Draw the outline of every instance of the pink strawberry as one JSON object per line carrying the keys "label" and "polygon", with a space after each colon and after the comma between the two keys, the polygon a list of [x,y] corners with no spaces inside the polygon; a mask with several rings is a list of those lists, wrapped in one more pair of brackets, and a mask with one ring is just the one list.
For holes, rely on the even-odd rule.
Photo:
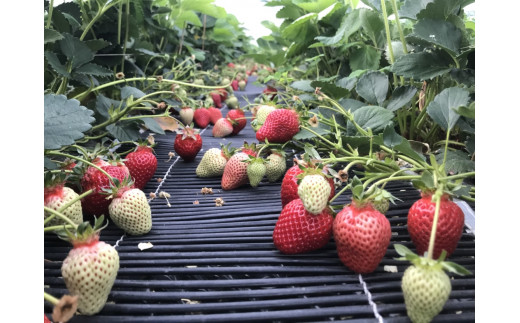
{"label": "pink strawberry", "polygon": [[229,159],[225,166],[223,175],[221,181],[221,185],[223,190],[231,190],[247,184],[248,182],[247,167],[247,163],[243,161],[249,158],[249,155],[243,152],[237,152]]}
{"label": "pink strawberry", "polygon": [[273,100],[276,95],[277,91],[277,89],[271,86],[267,86],[263,91],[262,93],[267,96],[270,100]]}
{"label": "pink strawberry", "polygon": [[177,131],[178,133],[175,138],[174,145],[174,150],[184,161],[188,162],[193,161],[198,153],[202,147],[202,140],[200,135],[197,130],[187,126]]}
{"label": "pink strawberry", "polygon": [[225,137],[231,134],[233,130],[233,127],[231,123],[228,119],[224,118],[220,118],[215,124],[212,131],[213,137],[217,137],[220,138]]}
{"label": "pink strawberry", "polygon": [[210,114],[207,108],[201,107],[194,111],[194,120],[196,125],[201,128],[206,128],[210,122]]}
{"label": "pink strawberry", "polygon": [[[228,96],[228,91],[227,93],[226,89],[222,88],[218,88],[217,90],[219,93],[221,100],[221,102],[225,102],[223,101],[227,100]],[[229,79],[228,78],[226,84],[230,83],[229,82]]]}
{"label": "pink strawberry", "polygon": [[[82,208],[84,213],[88,215],[97,215],[108,214],[108,207],[111,201],[106,199],[106,195],[103,193],[103,189],[110,187],[111,180],[103,173],[97,169],[91,166],[89,166],[81,179],[81,184],[82,192],[86,192],[92,188],[93,192],[82,199]],[[96,158],[97,162],[92,162],[97,165],[107,165],[99,167],[112,177],[121,181],[130,176],[129,169],[111,165],[106,162]]]}
{"label": "pink strawberry", "polygon": [[234,91],[238,91],[239,86],[238,85],[238,79],[237,81],[236,79],[232,81],[231,86]]}
{"label": "pink strawberry", "polygon": [[235,68],[235,64],[231,62],[226,65],[230,68]]}
{"label": "pink strawberry", "polygon": [[389,221],[385,216],[378,211],[374,209],[371,203],[364,203],[353,199],[352,203],[344,207],[336,216],[333,225],[333,229],[334,239],[336,243],[338,255],[342,263],[351,270],[361,274],[373,272],[377,267],[386,253],[391,237],[391,229]]}
{"label": "pink strawberry", "polygon": [[213,126],[221,117],[222,119],[222,114],[221,110],[212,106],[208,108],[208,109],[210,117],[210,122]]}
{"label": "pink strawberry", "polygon": [[333,217],[329,208],[325,208],[321,213],[315,215],[305,210],[303,203],[300,199],[295,199],[284,207],[276,223],[273,233],[273,241],[276,248],[284,254],[295,254],[308,252],[322,248],[330,241],[332,234]]}
{"label": "pink strawberry", "polygon": [[227,119],[231,120],[231,121],[233,128],[232,135],[237,135],[241,130],[245,128],[247,121],[245,118],[245,114],[243,110],[241,109],[232,109],[234,110],[229,110],[227,115]]}
{"label": "pink strawberry", "polygon": [[144,143],[137,145],[136,150],[128,154],[125,159],[125,164],[128,168],[131,176],[134,182],[135,188],[143,189],[148,181],[153,177],[157,168],[157,159],[153,152],[153,148],[148,146]]}
{"label": "pink strawberry", "polygon": [[68,253],[62,264],[61,272],[67,288],[71,295],[78,295],[78,310],[85,315],[93,315],[101,311],[107,300],[117,275],[119,268],[119,255],[115,248],[109,244],[99,240],[99,231],[103,229],[104,215],[96,219],[94,228],[87,222],[78,226],[77,230],[74,234],[67,231],[67,235],[74,248]]}
{"label": "pink strawberry", "polygon": [[256,133],[256,137],[259,142],[264,142],[266,138],[271,143],[284,143],[292,139],[299,131],[299,120],[298,115],[295,111],[287,109],[277,109],[269,113],[264,123]]}

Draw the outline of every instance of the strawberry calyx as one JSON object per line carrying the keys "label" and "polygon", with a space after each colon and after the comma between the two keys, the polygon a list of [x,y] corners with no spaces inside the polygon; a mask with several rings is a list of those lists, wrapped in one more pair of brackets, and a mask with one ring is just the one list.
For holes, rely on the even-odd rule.
{"label": "strawberry calyx", "polygon": [[127,191],[134,188],[133,184],[135,184],[130,176],[128,176],[123,179],[123,181],[120,181],[116,178],[114,178],[114,183],[110,183],[110,186],[102,189],[101,194],[107,195],[106,199],[119,198]]}
{"label": "strawberry calyx", "polygon": [[95,245],[99,240],[100,231],[104,229],[108,225],[108,221],[104,225],[104,215],[99,216],[101,217],[95,218],[94,227],[87,221],[79,224],[74,232],[69,231],[65,226],[64,229],[55,231],[59,238],[70,242],[73,246],[73,248],[77,248],[82,247]]}
{"label": "strawberry calyx", "polygon": [[189,138],[195,140],[197,139],[197,135],[199,131],[200,130],[196,129],[191,125],[188,125],[184,127],[180,127],[177,131],[178,134],[182,134],[182,140],[185,140]]}
{"label": "strawberry calyx", "polygon": [[221,144],[221,155],[227,160],[232,157],[235,152],[236,152],[237,148],[230,147],[230,145],[231,143],[226,144],[228,145]]}
{"label": "strawberry calyx", "polygon": [[242,147],[239,149],[243,152],[249,155],[250,156],[255,157],[257,156],[258,148],[256,144],[257,143],[248,144],[245,140],[244,143]]}
{"label": "strawberry calyx", "polygon": [[472,273],[461,265],[445,260],[447,253],[444,249],[438,259],[432,259],[425,256],[420,256],[416,254],[404,245],[398,244],[393,244],[396,251],[401,257],[393,259],[404,261],[410,261],[413,265],[434,270],[443,270],[454,273],[461,276],[468,275],[472,275]]}

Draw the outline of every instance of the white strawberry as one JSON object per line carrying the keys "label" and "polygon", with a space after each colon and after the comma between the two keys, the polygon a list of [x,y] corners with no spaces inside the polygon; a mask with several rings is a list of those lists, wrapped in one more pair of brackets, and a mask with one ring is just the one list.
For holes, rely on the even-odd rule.
{"label": "white strawberry", "polygon": [[180,113],[180,117],[184,125],[189,125],[192,123],[194,116],[194,109],[186,106],[187,107],[182,107]]}
{"label": "white strawberry", "polygon": [[327,206],[328,201],[331,190],[330,185],[328,181],[323,175],[319,174],[310,174],[304,176],[298,186],[298,195],[302,201],[304,206],[307,211],[313,214],[320,214]]}
{"label": "white strawberry", "polygon": [[266,176],[269,182],[273,183],[283,176],[286,170],[286,162],[283,151],[272,151],[270,155],[265,159],[269,162],[266,163]]}
{"label": "white strawberry", "polygon": [[139,189],[134,188],[132,189],[125,184],[118,188],[109,207],[109,213],[112,220],[116,225],[130,235],[142,235],[148,233],[152,227],[152,222],[151,209],[144,192]]}
{"label": "white strawberry", "polygon": [[[58,179],[58,182],[50,180],[50,181],[44,190],[44,206],[57,211],[58,209],[77,198],[78,194],[68,187],[64,187],[64,182]],[[65,209],[61,211],[61,213],[78,225],[83,222],[83,218],[81,200],[77,200]],[[63,224],[67,224],[66,221],[57,217],[55,217],[45,224],[45,226],[55,226]],[[44,217],[45,219],[52,215],[50,214],[52,213],[44,211]]]}
{"label": "white strawberry", "polygon": [[196,175],[199,177],[213,177],[220,176],[224,173],[224,169],[227,162],[234,152],[235,149],[230,149],[226,146],[222,146],[222,149],[212,148],[206,151],[196,169]]}
{"label": "white strawberry", "polygon": [[88,222],[84,222],[78,226],[76,233],[74,234],[67,231],[67,239],[73,244],[73,248],[64,260],[61,268],[62,276],[70,293],[78,296],[78,310],[85,315],[93,315],[101,311],[107,300],[113,285],[119,269],[119,255],[115,248],[108,244],[99,240],[99,233],[104,220],[104,215],[95,220],[94,228]]}

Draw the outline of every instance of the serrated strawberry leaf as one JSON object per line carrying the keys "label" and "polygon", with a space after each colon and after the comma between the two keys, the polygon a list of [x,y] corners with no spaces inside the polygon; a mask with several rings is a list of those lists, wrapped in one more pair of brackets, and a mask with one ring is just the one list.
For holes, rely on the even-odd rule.
{"label": "serrated strawberry leaf", "polygon": [[75,37],[67,33],[63,33],[64,38],[59,42],[62,53],[67,57],[70,62],[72,62],[72,68],[74,69],[89,62],[93,60],[94,56],[94,52],[82,41]]}
{"label": "serrated strawberry leaf", "polygon": [[60,40],[64,38],[58,31],[51,29],[44,28],[44,44],[48,43],[52,43],[58,40]]}
{"label": "serrated strawberry leaf", "polygon": [[428,105],[427,110],[428,115],[441,127],[446,130],[452,129],[457,122],[460,116],[457,112],[457,109],[462,106],[466,106],[469,101],[469,92],[464,89],[456,87],[451,87],[444,90],[436,96],[432,102]]}
{"label": "serrated strawberry leaf", "polygon": [[161,127],[158,123],[154,118],[150,118],[146,117],[141,119],[144,123],[146,127],[147,128],[153,132],[159,134],[165,134],[164,130]]}
{"label": "serrated strawberry leaf", "polygon": [[47,61],[54,71],[61,75],[62,76],[66,77],[70,77],[70,73],[68,72],[66,67],[62,64],[56,54],[52,52],[48,51],[47,50],[44,54],[44,55],[47,60]]}
{"label": "serrated strawberry leaf", "polygon": [[375,105],[382,105],[386,98],[389,86],[388,76],[382,72],[376,71],[371,71],[361,76],[358,81],[356,85],[356,92],[368,102]]}
{"label": "serrated strawberry leaf", "polygon": [[134,87],[128,86],[126,86],[121,89],[121,97],[123,101],[131,96],[133,96],[134,99],[137,99],[142,97],[146,95],[145,93],[138,89]]}
{"label": "serrated strawberry leaf", "polygon": [[65,145],[73,144],[77,140],[83,138],[85,132],[92,128],[91,123],[96,120],[92,117],[93,111],[81,106],[79,101],[74,99],[69,100],[63,95],[48,94],[44,96],[44,149],[58,149]]}
{"label": "serrated strawberry leaf", "polygon": [[79,67],[74,70],[75,73],[92,75],[97,76],[109,76],[114,75],[112,71],[106,68],[96,64],[92,63],[88,63]]}

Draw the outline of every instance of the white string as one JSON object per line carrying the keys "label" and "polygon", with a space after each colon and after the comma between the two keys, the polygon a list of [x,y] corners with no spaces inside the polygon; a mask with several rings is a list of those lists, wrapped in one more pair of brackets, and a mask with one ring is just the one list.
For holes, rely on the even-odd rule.
{"label": "white string", "polygon": [[[180,156],[178,156],[175,160],[170,166],[165,174],[162,179],[154,193],[156,196],[162,185],[165,181],[174,165],[175,165],[180,158]],[[126,233],[124,233],[121,238],[117,241],[114,247],[116,247],[115,248],[119,246],[119,243],[123,241],[124,237],[126,237]],[[201,134],[205,132],[208,127],[206,127],[199,133]],[[148,203],[150,203],[152,199],[150,199],[152,198],[148,199]]]}
{"label": "white string", "polygon": [[363,279],[361,274],[359,274],[359,280],[360,282],[363,286],[364,291],[368,298],[369,304],[372,306],[375,317],[377,318],[380,323],[382,323],[384,322],[382,316],[378,313],[377,309],[377,305],[373,302],[371,293],[370,293],[364,280]]}

